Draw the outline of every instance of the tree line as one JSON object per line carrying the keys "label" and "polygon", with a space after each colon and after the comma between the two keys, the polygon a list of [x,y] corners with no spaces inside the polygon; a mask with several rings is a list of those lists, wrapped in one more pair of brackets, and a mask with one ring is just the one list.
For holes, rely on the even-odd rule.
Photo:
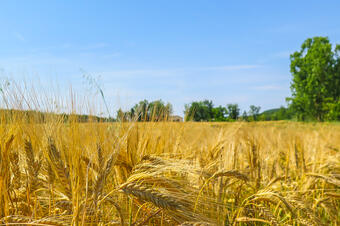
{"label": "tree line", "polygon": [[[290,55],[290,71],[292,75],[291,88],[292,95],[286,99],[288,106],[270,110],[260,113],[261,107],[259,106],[251,105],[248,111],[241,112],[238,104],[228,104],[224,106],[215,106],[211,100],[195,101],[185,105],[184,118],[185,121],[210,121],[214,122],[243,120],[244,121],[286,120],[309,121],[340,121],[340,45],[338,44],[333,47],[327,37],[315,37],[304,40],[300,50]],[[158,100],[150,102],[145,100],[141,101],[128,111],[124,113],[120,108],[117,114],[117,119],[123,121],[151,121],[168,120],[172,115],[172,105],[169,103],[165,104],[162,100]]]}
{"label": "tree line", "polygon": [[[201,101],[195,101],[185,105],[184,118],[185,121],[227,122],[238,121],[236,120],[249,121],[258,121],[281,120],[292,119],[292,115],[288,108],[283,107],[276,109],[274,109],[260,113],[261,108],[260,106],[250,105],[249,110],[242,113],[238,104],[228,104],[225,106],[215,106],[211,100],[205,100]],[[117,121],[172,121],[173,117],[173,108],[171,103],[166,103],[161,100],[152,101],[142,100],[129,110],[124,112],[121,108],[117,112]]]}
{"label": "tree line", "polygon": [[210,121],[214,122],[227,121],[235,121],[240,119],[248,121],[255,121],[259,119],[259,115],[261,107],[257,106],[251,105],[248,112],[244,111],[242,115],[240,115],[240,109],[238,104],[228,104],[225,106],[220,105],[215,107],[211,100],[206,100],[202,101],[197,101],[185,105],[185,121]]}
{"label": "tree line", "polygon": [[134,105],[131,109],[127,111],[122,111],[124,110],[120,109],[117,111],[117,121],[167,121],[171,117],[173,113],[173,109],[172,104],[168,103],[164,103],[162,100],[158,100],[150,102],[147,100],[143,100],[138,103]]}

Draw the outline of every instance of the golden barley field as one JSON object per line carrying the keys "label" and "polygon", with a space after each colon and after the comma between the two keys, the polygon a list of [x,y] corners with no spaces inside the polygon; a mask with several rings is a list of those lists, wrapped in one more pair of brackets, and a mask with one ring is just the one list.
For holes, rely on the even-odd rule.
{"label": "golden barley field", "polygon": [[65,123],[62,118],[55,117],[43,123],[37,123],[29,119],[29,115],[12,115],[9,121],[4,113],[1,117],[0,131],[1,143],[0,168],[0,220],[2,225],[202,225],[340,225],[340,124],[279,122],[192,123],[159,122],[139,123],[100,123],[96,122],[80,123],[72,119]]}

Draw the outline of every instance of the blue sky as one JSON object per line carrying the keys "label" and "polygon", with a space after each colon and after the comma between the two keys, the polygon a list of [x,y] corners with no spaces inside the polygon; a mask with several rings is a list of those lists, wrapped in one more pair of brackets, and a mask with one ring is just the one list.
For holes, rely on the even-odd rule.
{"label": "blue sky", "polygon": [[152,1],[56,1],[0,1],[0,77],[6,77],[14,80],[39,81],[40,85],[56,82],[62,90],[71,88],[84,93],[89,87],[82,75],[87,73],[97,80],[104,92],[112,114],[120,107],[127,109],[142,99],[154,100],[161,99],[172,103],[176,114],[183,114],[184,104],[197,100],[210,99],[217,105],[224,105],[237,102],[244,111],[252,104],[260,106],[264,110],[285,105],[285,98],[290,95],[289,54],[299,49],[305,38],[316,36],[328,36],[332,43],[340,43],[340,1],[320,1],[314,0],[284,1]]}

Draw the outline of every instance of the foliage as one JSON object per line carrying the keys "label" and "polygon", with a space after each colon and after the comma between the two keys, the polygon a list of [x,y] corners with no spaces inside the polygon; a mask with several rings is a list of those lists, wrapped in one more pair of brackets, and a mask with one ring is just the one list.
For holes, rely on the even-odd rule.
{"label": "foliage", "polygon": [[227,106],[228,114],[228,118],[232,120],[237,120],[239,117],[240,112],[240,108],[239,108],[238,104],[228,104]]}
{"label": "foliage", "polygon": [[169,103],[165,104],[162,100],[158,100],[150,102],[146,101],[148,100],[145,100],[141,101],[132,108],[128,112],[124,112],[120,108],[117,113],[117,118],[121,121],[158,121],[167,120],[169,117],[173,112],[173,108],[171,104]]}
{"label": "foliage", "polygon": [[327,37],[314,37],[306,40],[301,46],[301,50],[296,52],[291,55],[291,64],[290,68],[293,78],[291,85],[292,97],[287,99],[289,102],[292,109],[299,120],[316,120],[320,121],[327,120],[336,120],[338,113],[333,111],[338,109],[336,106],[340,99],[340,68],[339,64],[340,60],[339,55],[340,45],[337,45],[334,51]]}
{"label": "foliage", "polygon": [[221,121],[233,121],[238,119],[240,110],[238,106],[238,104],[228,104],[226,108],[222,106],[214,107],[213,101],[209,100],[205,100],[203,101],[193,102],[190,104],[186,104],[185,107],[185,120],[188,121],[216,121],[214,122]]}
{"label": "foliage", "polygon": [[243,111],[242,118],[243,121],[249,121],[249,119],[248,115],[246,111]]}
{"label": "foliage", "polygon": [[207,100],[203,100],[205,101],[193,102],[190,104],[185,105],[185,121],[211,121],[213,118],[213,105],[212,101]]}
{"label": "foliage", "polygon": [[261,107],[259,106],[250,105],[250,108],[249,115],[252,119],[253,121],[257,121],[260,111]]}
{"label": "foliage", "polygon": [[259,120],[262,121],[269,121],[284,120],[288,120],[293,119],[293,113],[291,108],[286,108],[282,106],[280,108],[272,109],[265,111],[260,114],[259,115]]}
{"label": "foliage", "polygon": [[326,109],[328,110],[325,116],[325,120],[332,121],[336,120],[339,121],[340,121],[340,100],[336,101],[338,102],[328,103],[326,105]]}
{"label": "foliage", "polygon": [[219,122],[223,121],[227,121],[228,111],[225,107],[221,106],[219,106],[214,108],[213,107],[212,112],[213,117],[212,121]]}

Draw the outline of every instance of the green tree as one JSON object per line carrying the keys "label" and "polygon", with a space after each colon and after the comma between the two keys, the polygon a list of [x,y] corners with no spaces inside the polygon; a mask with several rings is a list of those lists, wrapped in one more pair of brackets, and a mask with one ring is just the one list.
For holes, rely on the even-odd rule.
{"label": "green tree", "polygon": [[239,108],[238,104],[228,104],[227,106],[228,114],[228,118],[231,120],[237,120],[239,116],[240,112],[240,108]]}
{"label": "green tree", "polygon": [[336,103],[339,103],[340,89],[340,84],[339,53],[340,47],[338,44],[334,51],[327,37],[314,37],[306,40],[301,46],[301,50],[294,53],[290,56],[291,61],[290,70],[293,77],[291,85],[292,97],[287,99],[289,103],[289,107],[294,111],[299,120],[304,120],[309,119],[322,121],[331,117],[336,117],[337,114],[329,114],[330,111],[336,111],[337,109]]}
{"label": "green tree", "polygon": [[144,100],[142,101],[141,101],[132,108],[129,114],[129,117],[134,120],[141,121],[156,121],[167,120],[172,113],[173,111],[172,105],[169,103],[165,104],[162,100],[157,100],[150,102],[146,101],[148,100]]}
{"label": "green tree", "polygon": [[245,121],[249,121],[248,115],[246,111],[244,111],[242,115],[242,120]]}
{"label": "green tree", "polygon": [[162,100],[157,100],[150,103],[149,102],[148,109],[148,116],[149,120],[156,121],[167,120],[168,118],[172,113],[172,105],[169,103],[165,104]]}
{"label": "green tree", "polygon": [[281,106],[279,110],[275,113],[277,117],[277,120],[285,120],[290,119],[292,118],[290,109],[284,108],[286,107]]}
{"label": "green tree", "polygon": [[124,111],[120,108],[117,112],[117,120],[120,121],[125,121],[125,112],[122,112]]}
{"label": "green tree", "polygon": [[185,120],[188,121],[211,121],[213,118],[213,105],[212,101],[208,100],[204,100],[204,101],[193,102],[185,105]]}
{"label": "green tree", "polygon": [[129,111],[124,112],[121,108],[117,111],[117,121],[123,122],[128,121],[133,121],[138,119],[135,117],[134,110],[135,112],[134,108],[130,108],[132,109]]}
{"label": "green tree", "polygon": [[149,102],[146,100],[142,100],[144,101],[141,101],[133,107],[134,111],[134,117],[135,117],[137,121],[148,121],[149,119],[148,114],[148,110]]}
{"label": "green tree", "polygon": [[328,103],[327,106],[328,111],[326,115],[325,116],[325,120],[327,120],[331,121],[338,120],[339,122],[340,118],[340,100],[339,100],[336,102],[332,103]]}
{"label": "green tree", "polygon": [[252,120],[257,121],[258,119],[258,118],[260,111],[261,107],[260,106],[250,105],[249,116],[251,116]]}
{"label": "green tree", "polygon": [[226,121],[228,112],[226,108],[221,106],[219,106],[212,109],[213,118],[212,116],[212,121]]}

